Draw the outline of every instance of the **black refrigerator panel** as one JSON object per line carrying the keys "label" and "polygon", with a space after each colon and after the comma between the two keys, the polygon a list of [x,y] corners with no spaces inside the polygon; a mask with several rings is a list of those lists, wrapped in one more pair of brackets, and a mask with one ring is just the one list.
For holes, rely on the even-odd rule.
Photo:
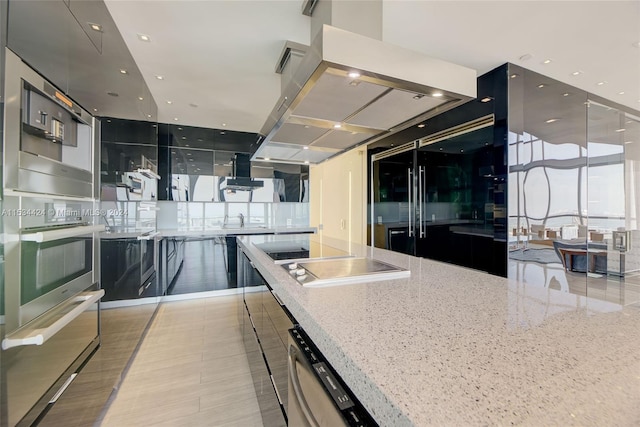
{"label": "black refrigerator panel", "polygon": [[370,226],[373,246],[413,255],[414,253],[417,216],[421,213],[417,204],[417,177],[415,167],[415,143],[410,143],[400,147],[373,154],[371,158],[372,211],[370,215]]}

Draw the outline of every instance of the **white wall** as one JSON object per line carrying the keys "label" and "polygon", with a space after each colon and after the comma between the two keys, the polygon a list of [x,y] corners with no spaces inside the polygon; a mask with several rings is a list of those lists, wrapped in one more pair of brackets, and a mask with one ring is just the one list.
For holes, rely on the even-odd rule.
{"label": "white wall", "polygon": [[318,228],[318,232],[325,236],[359,244],[366,244],[366,210],[367,200],[366,189],[367,185],[366,170],[366,146],[352,150],[316,166],[310,167],[310,226]]}

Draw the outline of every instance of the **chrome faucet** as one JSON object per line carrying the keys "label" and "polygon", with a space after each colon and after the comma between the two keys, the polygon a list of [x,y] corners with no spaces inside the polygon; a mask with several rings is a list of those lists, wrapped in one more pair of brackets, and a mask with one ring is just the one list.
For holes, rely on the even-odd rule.
{"label": "chrome faucet", "polygon": [[[102,213],[101,215],[105,222],[105,231],[110,232],[112,229],[107,217],[105,213]],[[112,218],[113,220],[113,217]]]}
{"label": "chrome faucet", "polygon": [[244,226],[244,216],[241,212],[238,216],[240,220],[240,227],[243,228]]}

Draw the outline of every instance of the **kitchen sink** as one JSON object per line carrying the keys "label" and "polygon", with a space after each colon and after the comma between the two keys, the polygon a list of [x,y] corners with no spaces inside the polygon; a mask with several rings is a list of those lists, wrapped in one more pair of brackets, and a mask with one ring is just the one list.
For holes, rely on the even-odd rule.
{"label": "kitchen sink", "polygon": [[323,287],[358,283],[400,279],[410,277],[410,271],[378,260],[362,257],[349,257],[347,258],[320,259],[297,262],[292,262],[282,265],[285,270],[302,285],[306,287]]}

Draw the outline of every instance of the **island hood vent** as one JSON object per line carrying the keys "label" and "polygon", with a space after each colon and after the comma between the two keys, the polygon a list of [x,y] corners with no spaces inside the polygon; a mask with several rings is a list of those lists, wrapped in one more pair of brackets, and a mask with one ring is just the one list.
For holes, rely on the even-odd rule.
{"label": "island hood vent", "polygon": [[226,190],[231,190],[250,191],[257,188],[262,188],[265,183],[261,180],[255,180],[250,177],[251,170],[250,159],[250,155],[246,153],[235,153],[235,154],[232,160],[232,168],[233,178],[225,178],[221,183],[221,189]]}
{"label": "island hood vent", "polygon": [[476,96],[476,74],[474,70],[325,24],[321,29],[283,90],[282,94],[261,130],[261,134],[264,138],[253,153],[252,160],[292,163],[318,163],[358,145],[370,143],[393,134],[460,105]]}

